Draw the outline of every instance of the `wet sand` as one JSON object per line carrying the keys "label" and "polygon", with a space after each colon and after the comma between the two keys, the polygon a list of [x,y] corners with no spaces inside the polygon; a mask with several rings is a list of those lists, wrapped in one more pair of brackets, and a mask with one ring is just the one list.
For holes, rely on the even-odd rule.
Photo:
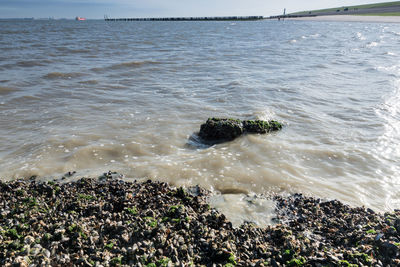
{"label": "wet sand", "polygon": [[312,21],[333,21],[352,22],[370,22],[391,23],[400,23],[400,16],[364,16],[342,15],[334,15],[332,16],[324,16],[308,17],[290,18],[287,20],[291,20]]}

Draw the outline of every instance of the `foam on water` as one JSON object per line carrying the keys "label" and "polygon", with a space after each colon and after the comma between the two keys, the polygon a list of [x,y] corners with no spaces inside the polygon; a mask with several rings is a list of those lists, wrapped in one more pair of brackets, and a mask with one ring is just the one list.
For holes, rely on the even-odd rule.
{"label": "foam on water", "polygon": [[365,38],[361,32],[357,32],[357,39],[361,40],[362,41],[366,40],[366,36]]}
{"label": "foam on water", "polygon": [[262,227],[273,224],[274,211],[275,207],[275,203],[272,201],[261,197],[242,194],[225,194],[221,195],[219,194],[212,197],[210,201],[212,206],[224,214],[232,223],[234,227],[238,227],[245,222],[250,222]]}
{"label": "foam on water", "polygon": [[[56,21],[49,23],[34,21],[15,24],[5,22],[7,30],[1,28],[2,40],[0,47],[3,51],[0,76],[0,176],[3,180],[38,175],[46,179],[60,178],[69,171],[78,171],[74,177],[97,176],[109,170],[125,173],[126,179],[157,179],[176,185],[190,186],[199,184],[217,193],[216,206],[230,214],[239,214],[240,220],[264,221],[270,212],[267,203],[249,207],[246,195],[299,192],[323,198],[336,198],[353,205],[364,205],[380,211],[395,209],[400,203],[399,167],[400,155],[399,81],[400,75],[396,56],[400,51],[394,33],[400,32],[399,25],[355,23],[348,27],[347,23],[302,22],[288,21],[281,23],[270,21],[232,22],[139,22],[109,23],[94,20],[82,25],[72,21]],[[243,119],[277,119],[285,125],[281,132],[265,135],[246,135],[231,142],[212,146],[202,145],[195,134],[208,117],[233,117]]]}

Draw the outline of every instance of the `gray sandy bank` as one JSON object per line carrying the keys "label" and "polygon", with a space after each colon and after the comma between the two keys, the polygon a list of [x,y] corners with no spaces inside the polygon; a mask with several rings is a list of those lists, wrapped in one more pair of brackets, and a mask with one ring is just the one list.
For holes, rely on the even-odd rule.
{"label": "gray sandy bank", "polygon": [[286,20],[291,20],[312,21],[333,21],[352,22],[370,22],[391,23],[400,23],[400,16],[364,16],[342,15],[335,15],[333,16],[325,16],[307,17],[289,18]]}

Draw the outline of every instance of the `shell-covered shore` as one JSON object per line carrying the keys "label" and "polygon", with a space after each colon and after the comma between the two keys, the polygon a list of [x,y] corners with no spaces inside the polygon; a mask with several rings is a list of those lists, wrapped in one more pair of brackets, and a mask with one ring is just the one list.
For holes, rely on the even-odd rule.
{"label": "shell-covered shore", "polygon": [[272,197],[276,204],[276,224],[263,228],[247,223],[237,228],[233,227],[223,214],[210,207],[207,201],[210,192],[198,187],[185,189],[172,187],[163,182],[127,182],[107,174],[100,179],[83,178],[75,182],[64,183],[21,180],[0,183],[0,266],[7,266],[171,266],[359,266],[400,266],[400,211],[383,214],[376,213],[369,209],[349,207],[336,200],[326,201],[301,195]]}

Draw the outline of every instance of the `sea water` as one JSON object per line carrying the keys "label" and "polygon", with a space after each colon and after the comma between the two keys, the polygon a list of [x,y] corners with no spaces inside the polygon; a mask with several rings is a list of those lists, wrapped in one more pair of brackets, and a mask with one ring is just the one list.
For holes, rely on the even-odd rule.
{"label": "sea water", "polygon": [[[228,213],[240,213],[248,195],[301,193],[321,198],[338,199],[353,206],[363,205],[380,212],[400,208],[400,25],[380,23],[283,21],[161,22],[52,21],[0,21],[0,176],[3,181],[37,175],[43,179],[59,179],[71,170],[77,173],[65,181],[84,176],[96,177],[110,170],[124,174],[127,179],[150,179],[164,181],[177,186],[200,185],[220,195],[215,204]],[[283,130],[272,134],[243,136],[231,142],[205,147],[194,141],[193,136],[208,117],[229,117],[243,119],[276,119],[284,124]],[[249,219],[262,213],[262,209],[248,209]]]}

